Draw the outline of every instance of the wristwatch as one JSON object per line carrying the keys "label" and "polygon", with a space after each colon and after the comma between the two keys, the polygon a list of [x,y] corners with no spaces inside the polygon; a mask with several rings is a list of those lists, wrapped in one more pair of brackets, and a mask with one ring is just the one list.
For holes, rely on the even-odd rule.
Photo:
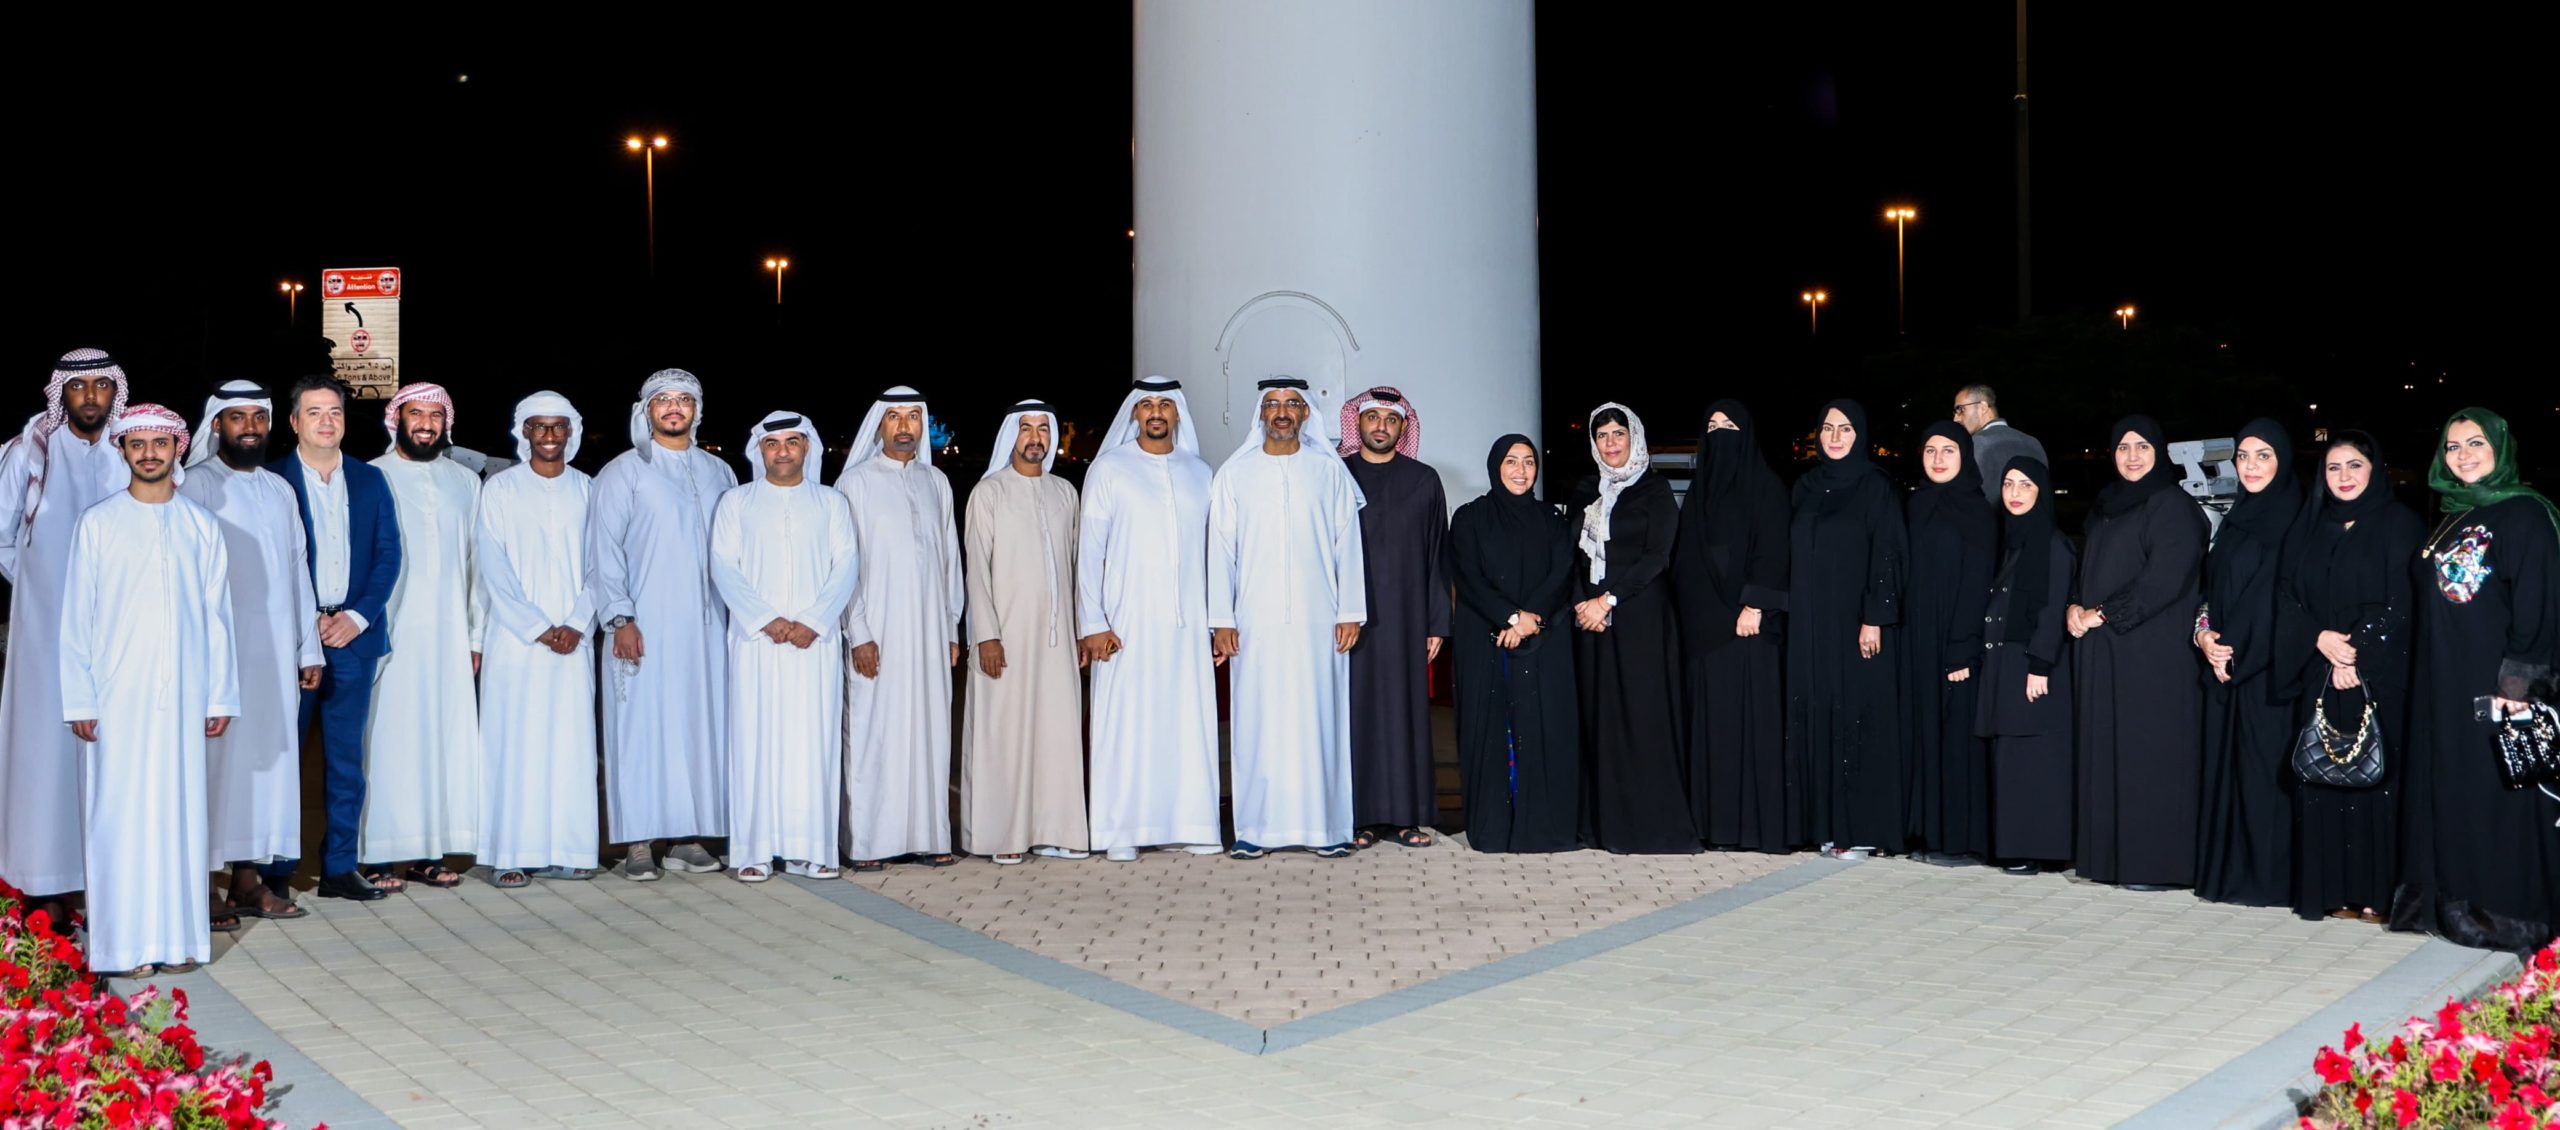
{"label": "wristwatch", "polygon": [[1619,603],[1618,596],[1614,593],[1604,593],[1603,598],[1610,608],[1614,609]]}
{"label": "wristwatch", "polygon": [[634,617],[627,615],[621,615],[610,618],[605,624],[606,630],[615,631],[634,622]]}
{"label": "wristwatch", "polygon": [[1517,627],[1520,621],[1520,614],[1516,612],[1507,617],[1506,624],[1507,627]]}

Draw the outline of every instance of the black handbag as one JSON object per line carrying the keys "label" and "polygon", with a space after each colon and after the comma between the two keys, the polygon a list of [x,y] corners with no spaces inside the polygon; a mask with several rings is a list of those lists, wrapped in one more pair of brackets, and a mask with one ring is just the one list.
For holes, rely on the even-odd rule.
{"label": "black handbag", "polygon": [[2534,700],[2521,717],[2501,719],[2496,725],[2504,779],[2510,789],[2521,789],[2529,785],[2560,781],[2560,717],[2550,705]]}
{"label": "black handbag", "polygon": [[2366,692],[2363,710],[2352,731],[2341,731],[2329,721],[2325,705],[2331,689],[2326,677],[2314,701],[2311,719],[2298,734],[2292,756],[2292,768],[2305,783],[2344,789],[2371,788],[2382,780],[2385,767],[2383,736],[2371,696]]}

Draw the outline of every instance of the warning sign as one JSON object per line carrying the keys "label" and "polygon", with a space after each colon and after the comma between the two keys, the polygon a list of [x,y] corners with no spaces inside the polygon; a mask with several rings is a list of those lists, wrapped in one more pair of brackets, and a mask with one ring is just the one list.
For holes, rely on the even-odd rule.
{"label": "warning sign", "polygon": [[383,399],[389,397],[398,385],[398,359],[400,352],[399,302],[405,279],[397,267],[324,270],[321,277],[322,333],[330,342],[334,374],[349,384],[358,399]]}

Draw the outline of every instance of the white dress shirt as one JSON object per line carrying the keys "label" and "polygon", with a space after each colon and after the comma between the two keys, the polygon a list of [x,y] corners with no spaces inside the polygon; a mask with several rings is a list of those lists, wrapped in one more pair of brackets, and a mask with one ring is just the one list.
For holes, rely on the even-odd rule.
{"label": "white dress shirt", "polygon": [[[322,474],[297,451],[296,458],[302,462],[304,484],[309,503],[313,549],[312,563],[315,595],[320,608],[344,605],[350,581],[351,557],[349,492],[344,479],[344,458],[331,474]],[[348,609],[345,614],[363,630],[370,625],[360,614]]]}

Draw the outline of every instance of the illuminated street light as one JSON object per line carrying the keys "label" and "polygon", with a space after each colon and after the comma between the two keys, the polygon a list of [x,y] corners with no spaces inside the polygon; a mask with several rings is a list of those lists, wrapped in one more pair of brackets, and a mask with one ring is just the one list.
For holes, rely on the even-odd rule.
{"label": "illuminated street light", "polygon": [[297,323],[298,294],[304,289],[304,284],[291,281],[280,282],[280,290],[288,299],[289,326]]}
{"label": "illuminated street light", "polygon": [[2137,309],[2129,304],[2118,308],[2114,312],[2115,316],[2119,317],[2122,328],[2129,330],[2129,322],[2131,317],[2135,315]]}
{"label": "illuminated street light", "polygon": [[782,288],[784,272],[791,266],[790,261],[786,258],[768,258],[765,262],[765,268],[774,272],[776,281],[776,305],[782,304]]}
{"label": "illuminated street light", "polygon": [[668,148],[668,138],[661,133],[646,140],[637,135],[628,136],[625,143],[628,150],[642,153],[644,158],[644,177],[647,195],[648,259],[650,278],[655,278],[654,170],[654,154]]}
{"label": "illuminated street light", "polygon": [[1908,221],[1916,220],[1916,209],[1906,205],[1888,207],[1885,211],[1885,218],[1896,224],[1897,270],[1897,334],[1907,333],[1905,309],[1905,253],[1904,228]]}
{"label": "illuminated street light", "polygon": [[1809,316],[1809,336],[1818,335],[1818,318],[1820,307],[1828,301],[1827,291],[1815,290],[1801,293],[1801,301],[1807,307]]}

